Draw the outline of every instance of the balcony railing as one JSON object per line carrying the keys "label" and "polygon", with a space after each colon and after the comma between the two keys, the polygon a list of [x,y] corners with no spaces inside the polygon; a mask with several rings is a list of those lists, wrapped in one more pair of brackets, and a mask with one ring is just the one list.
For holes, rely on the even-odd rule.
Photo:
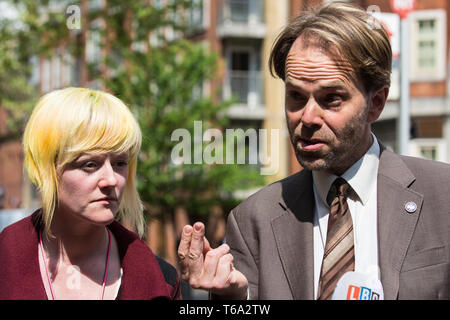
{"label": "balcony railing", "polygon": [[219,10],[219,16],[218,35],[221,37],[240,37],[263,38],[266,32],[264,22],[264,1],[260,0],[224,0]]}
{"label": "balcony railing", "polygon": [[236,104],[246,108],[252,109],[261,108],[264,106],[263,89],[263,80],[261,71],[241,71],[233,70],[228,72],[228,74],[225,80],[224,93],[224,98],[228,99],[232,98],[236,99]]}
{"label": "balcony railing", "polygon": [[243,23],[247,23],[250,19],[250,3],[249,1],[239,0],[230,0],[225,2],[224,6],[224,10],[223,12],[225,13],[224,18],[229,20]]}

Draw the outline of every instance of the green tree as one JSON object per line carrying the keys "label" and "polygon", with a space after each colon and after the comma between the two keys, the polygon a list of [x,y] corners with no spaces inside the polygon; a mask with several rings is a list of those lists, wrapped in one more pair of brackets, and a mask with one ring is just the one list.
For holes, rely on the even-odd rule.
{"label": "green tree", "polygon": [[15,13],[9,11],[0,15],[0,106],[7,114],[6,121],[0,131],[0,144],[19,139],[22,132],[24,123],[37,97],[37,91],[36,86],[30,84],[30,78],[32,74],[32,70],[30,60],[33,54],[29,46],[30,38],[31,34],[24,29],[23,26],[17,23]]}
{"label": "green tree", "polygon": [[[263,180],[254,166],[242,165],[219,165],[193,164],[175,165],[171,158],[172,149],[179,141],[171,141],[171,134],[175,129],[186,128],[194,138],[194,121],[202,121],[204,131],[209,128],[224,128],[229,124],[226,117],[221,116],[223,110],[231,105],[231,101],[221,101],[217,99],[218,91],[208,97],[201,93],[203,83],[217,77],[217,55],[208,51],[203,44],[189,41],[188,37],[192,29],[185,15],[179,14],[188,12],[192,8],[189,1],[175,1],[172,6],[157,8],[143,5],[146,1],[125,2],[121,1],[109,1],[116,9],[113,14],[104,17],[106,23],[97,31],[115,41],[106,44],[110,52],[102,63],[109,71],[107,77],[101,77],[102,82],[108,89],[117,94],[132,107],[140,123],[144,136],[138,172],[140,178],[139,191],[150,212],[165,218],[172,215],[176,206],[184,206],[191,214],[208,215],[213,205],[219,204],[226,212],[239,201],[232,198],[232,192],[237,189],[243,189],[263,184]],[[103,12],[99,10],[98,15],[93,14],[93,18],[101,16]],[[155,44],[149,43],[149,37],[153,37]],[[195,151],[192,145],[192,156]]]}
{"label": "green tree", "polygon": [[[209,128],[226,128],[229,124],[223,112],[232,102],[218,100],[219,91],[206,96],[202,91],[203,84],[216,78],[218,55],[208,51],[204,44],[190,41],[188,37],[196,31],[189,18],[193,1],[173,0],[170,5],[158,7],[150,5],[151,1],[145,0],[124,1],[120,0],[107,0],[105,7],[93,5],[95,1],[9,0],[19,8],[22,38],[14,52],[5,45],[0,46],[0,69],[4,63],[2,58],[13,52],[9,68],[19,68],[23,74],[8,95],[0,93],[0,99],[12,98],[10,106],[25,116],[30,110],[14,98],[22,94],[32,97],[36,95],[25,85],[30,73],[30,57],[51,56],[61,45],[80,61],[87,63],[89,85],[110,91],[128,104],[136,116],[143,131],[143,143],[138,166],[139,190],[147,212],[162,220],[171,219],[176,207],[181,205],[192,215],[206,219],[213,205],[220,206],[225,213],[238,202],[233,197],[234,190],[254,187],[265,183],[257,168],[249,165],[189,164],[175,165],[171,157],[172,149],[179,141],[171,141],[171,134],[175,129],[186,128],[193,138],[194,121],[202,121],[204,131]],[[69,4],[78,6],[81,10],[81,29],[70,30],[66,24],[68,17],[66,9]],[[86,42],[88,38],[97,55],[86,60]],[[0,76],[1,86],[13,85],[5,79]],[[18,123],[26,118],[20,115]]]}
{"label": "green tree", "polygon": [[6,127],[0,133],[0,143],[20,139],[27,119],[39,97],[38,79],[32,79],[33,73],[36,69],[40,58],[51,56],[59,45],[70,37],[70,30],[65,26],[66,22],[65,8],[70,1],[33,0],[3,0],[0,4],[0,108],[6,109],[7,117]]}

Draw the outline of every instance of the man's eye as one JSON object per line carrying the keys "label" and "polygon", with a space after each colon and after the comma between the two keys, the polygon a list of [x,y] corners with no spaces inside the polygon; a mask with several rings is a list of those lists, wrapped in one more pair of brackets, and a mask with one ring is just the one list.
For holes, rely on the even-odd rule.
{"label": "man's eye", "polygon": [[286,107],[289,109],[290,108],[302,108],[306,105],[308,98],[306,97],[302,94],[296,91],[292,90],[287,93],[287,103]]}
{"label": "man's eye", "polygon": [[293,100],[298,101],[304,98],[303,97],[300,93],[299,93],[296,91],[289,91],[288,93],[288,97],[292,99]]}
{"label": "man's eye", "polygon": [[340,95],[336,94],[330,94],[325,97],[324,102],[326,105],[333,106],[337,106],[341,104],[343,100],[343,99]]}

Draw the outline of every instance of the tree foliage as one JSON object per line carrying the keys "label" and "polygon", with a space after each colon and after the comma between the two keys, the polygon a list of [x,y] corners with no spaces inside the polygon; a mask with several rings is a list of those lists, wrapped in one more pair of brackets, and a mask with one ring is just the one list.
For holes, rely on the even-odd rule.
{"label": "tree foliage", "polygon": [[[223,112],[232,102],[219,99],[220,92],[207,92],[204,88],[207,83],[217,77],[218,55],[209,51],[207,45],[188,40],[197,30],[191,23],[190,16],[192,1],[181,0],[171,1],[171,5],[159,6],[150,5],[148,0],[125,1],[121,0],[108,0],[105,7],[93,5],[95,1],[9,0],[20,12],[19,27],[7,26],[5,18],[0,21],[0,102],[12,113],[18,129],[30,110],[30,102],[36,99],[36,90],[27,83],[31,74],[30,57],[51,56],[61,44],[75,57],[86,59],[86,39],[91,39],[90,45],[96,48],[97,55],[88,61],[88,76],[90,85],[109,91],[128,104],[136,116],[143,132],[143,143],[138,166],[139,191],[148,212],[163,215],[172,214],[177,205],[183,205],[191,214],[208,214],[212,205],[219,204],[226,211],[237,203],[232,194],[233,190],[253,187],[264,183],[256,167],[247,165],[191,164],[177,165],[172,162],[171,150],[178,141],[171,141],[171,133],[178,128],[187,128],[193,137],[194,121],[202,121],[204,128],[225,128],[229,123]],[[69,30],[66,24],[68,17],[66,9],[69,4],[79,6],[83,12],[80,30]]]}
{"label": "tree foliage", "polygon": [[[3,12],[0,18],[0,108],[6,109],[7,121],[0,132],[0,144],[20,138],[24,123],[33,106],[37,96],[37,88],[30,83],[30,78],[32,74],[32,69],[30,61],[34,51],[28,46],[33,35],[21,25],[17,23],[15,15]],[[1,6],[0,10],[6,8]]]}
{"label": "tree foliage", "polygon": [[[264,182],[254,167],[241,165],[174,164],[170,154],[177,141],[171,141],[171,133],[180,128],[188,129],[194,145],[194,121],[202,121],[204,131],[209,128],[224,128],[229,124],[227,118],[222,116],[224,109],[230,106],[231,101],[221,101],[217,99],[218,91],[205,95],[202,89],[204,84],[217,77],[217,54],[208,52],[204,44],[190,41],[185,38],[191,31],[191,27],[179,12],[186,12],[190,9],[188,1],[174,2],[174,6],[165,8],[146,7],[134,0],[132,4],[116,1],[117,15],[108,16],[107,29],[100,30],[101,33],[115,39],[114,43],[108,44],[112,54],[107,56],[104,62],[108,69],[114,71],[101,79],[108,89],[117,94],[132,107],[140,123],[144,136],[140,162],[138,170],[140,179],[139,190],[150,211],[154,213],[170,214],[177,205],[183,205],[190,213],[201,214],[208,214],[213,204],[220,204],[226,210],[237,203],[232,199],[232,191],[241,188],[247,188]],[[157,44],[148,45],[150,37]],[[131,18],[133,22],[127,25],[127,20]]]}

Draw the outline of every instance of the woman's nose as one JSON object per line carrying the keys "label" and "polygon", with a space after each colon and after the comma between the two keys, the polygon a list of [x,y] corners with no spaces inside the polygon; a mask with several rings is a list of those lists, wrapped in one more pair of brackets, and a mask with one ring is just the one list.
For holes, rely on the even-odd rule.
{"label": "woman's nose", "polygon": [[117,185],[117,181],[116,172],[115,172],[113,167],[109,161],[106,161],[103,166],[99,172],[100,176],[99,185],[100,188],[113,187]]}

